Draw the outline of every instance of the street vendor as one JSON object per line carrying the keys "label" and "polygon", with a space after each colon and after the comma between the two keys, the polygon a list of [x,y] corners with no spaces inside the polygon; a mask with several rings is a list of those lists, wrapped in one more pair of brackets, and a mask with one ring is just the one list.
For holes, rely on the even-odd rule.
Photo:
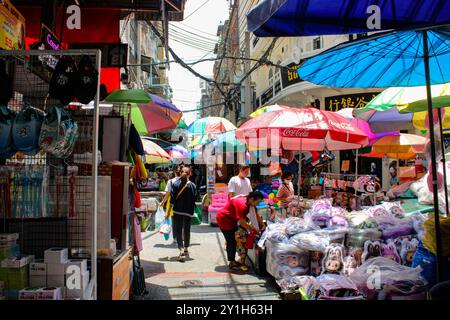
{"label": "street vendor", "polygon": [[251,191],[252,193],[252,188],[250,180],[249,181],[248,176],[250,172],[250,166],[246,165],[242,166],[241,166],[239,170],[239,174],[231,178],[228,184],[229,199],[230,198],[232,198],[236,196],[242,195],[247,196]]}
{"label": "street vendor", "polygon": [[294,193],[294,187],[292,181],[293,177],[293,173],[292,173],[288,171],[284,171],[281,176],[282,182],[279,187],[277,197],[277,199],[281,201],[280,208],[285,209],[287,209],[290,202],[295,194]]}
{"label": "street vendor", "polygon": [[[247,256],[247,249],[245,248],[246,236],[249,234],[259,234],[259,230],[252,226],[252,225],[249,221],[248,216],[251,210],[256,210],[255,206],[263,200],[262,192],[256,191],[250,193],[246,196],[237,196],[229,200],[225,207],[218,211],[217,216],[217,222],[226,240],[226,248],[229,265],[228,265],[231,270],[239,270],[246,271],[249,269],[245,264],[245,260]],[[257,213],[256,217],[257,217],[260,231],[265,228],[261,218]],[[240,260],[239,262],[235,260],[237,250],[239,252]]]}

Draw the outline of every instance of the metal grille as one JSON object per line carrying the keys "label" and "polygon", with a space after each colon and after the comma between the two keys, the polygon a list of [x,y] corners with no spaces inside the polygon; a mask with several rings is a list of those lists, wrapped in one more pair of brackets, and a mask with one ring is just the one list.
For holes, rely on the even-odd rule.
{"label": "metal grille", "polygon": [[[22,254],[32,254],[41,259],[45,250],[52,247],[68,247],[71,258],[92,258],[94,223],[94,185],[92,169],[95,137],[94,122],[96,116],[93,108],[84,109],[79,106],[79,110],[65,107],[79,126],[79,135],[72,154],[68,159],[56,158],[41,151],[35,155],[29,156],[19,152],[14,156],[1,162],[0,169],[0,216],[2,223],[0,230],[4,232],[16,232],[20,234],[19,242]],[[49,56],[49,52],[22,52],[0,51],[0,63],[7,64],[14,74],[13,88],[14,94],[7,107],[18,113],[29,105],[45,113],[53,106],[61,104],[49,95],[49,81],[53,72],[54,64],[48,63],[63,56]],[[63,55],[72,57],[77,65],[83,55],[89,56],[95,66],[97,61],[95,51],[63,51]]]}

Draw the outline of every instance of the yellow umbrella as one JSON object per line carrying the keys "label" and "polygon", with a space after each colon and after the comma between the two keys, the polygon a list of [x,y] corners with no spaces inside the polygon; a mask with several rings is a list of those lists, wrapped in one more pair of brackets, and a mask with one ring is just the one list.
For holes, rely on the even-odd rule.
{"label": "yellow umbrella", "polygon": [[372,152],[377,153],[381,153],[385,154],[392,153],[396,154],[399,153],[407,153],[411,151],[411,150],[416,153],[423,153],[425,148],[426,138],[422,136],[401,133],[400,135],[392,136],[386,136],[379,139],[372,147]]}
{"label": "yellow umbrella", "polygon": [[282,105],[270,105],[268,106],[264,106],[258,109],[249,115],[250,118],[254,118],[264,113],[273,111],[277,111],[285,108],[289,108],[289,107]]}
{"label": "yellow umbrella", "polygon": [[[428,130],[427,125],[428,127],[428,119],[427,114],[429,114],[426,111],[422,112],[417,112],[413,114],[413,125],[416,129],[423,130]],[[446,111],[443,117],[443,121],[442,126],[443,124],[443,129],[450,128],[450,108],[447,107],[442,109]]]}
{"label": "yellow umbrella", "polygon": [[155,143],[149,140],[145,139],[141,139],[144,148],[145,156],[146,163],[153,164],[170,164],[171,160],[171,158],[169,154],[158,145]]}

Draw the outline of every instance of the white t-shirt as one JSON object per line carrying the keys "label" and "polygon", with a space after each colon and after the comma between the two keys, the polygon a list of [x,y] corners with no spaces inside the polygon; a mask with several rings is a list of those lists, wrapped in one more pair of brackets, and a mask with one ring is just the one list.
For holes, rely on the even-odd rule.
{"label": "white t-shirt", "polygon": [[165,192],[169,192],[169,194],[172,190],[172,187],[176,181],[177,181],[181,178],[180,177],[177,177],[170,179],[166,185]]}
{"label": "white t-shirt", "polygon": [[228,192],[233,192],[235,197],[236,196],[241,195],[247,196],[252,190],[250,179],[246,178],[243,179],[238,176],[235,176],[230,179],[228,186]]}

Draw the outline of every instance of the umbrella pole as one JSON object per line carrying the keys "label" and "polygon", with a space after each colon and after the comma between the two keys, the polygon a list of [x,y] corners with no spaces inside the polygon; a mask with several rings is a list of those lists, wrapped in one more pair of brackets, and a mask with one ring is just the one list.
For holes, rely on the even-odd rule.
{"label": "umbrella pole", "polygon": [[298,208],[300,211],[300,196],[301,184],[302,166],[302,139],[300,139],[300,151],[299,160],[298,181],[298,195],[297,200],[298,204]]}
{"label": "umbrella pole", "polygon": [[429,122],[429,127],[431,147],[432,174],[433,186],[434,212],[436,245],[437,277],[437,282],[440,282],[442,278],[442,245],[441,240],[440,219],[439,204],[437,180],[437,169],[436,158],[434,124],[432,104],[430,73],[429,59],[428,40],[427,30],[422,31],[423,36],[424,50],[424,61],[427,96],[427,107]]}
{"label": "umbrella pole", "polygon": [[[358,179],[358,161],[359,153],[359,149],[356,149],[356,156],[355,173],[355,183]],[[355,196],[357,195],[357,190],[356,186],[354,186]]]}
{"label": "umbrella pole", "polygon": [[442,162],[443,167],[444,187],[445,200],[446,210],[445,216],[447,216],[449,212],[448,192],[447,185],[446,161],[445,156],[445,149],[443,137],[443,122],[440,108],[438,114],[440,129],[441,150],[442,151],[443,163]]}

